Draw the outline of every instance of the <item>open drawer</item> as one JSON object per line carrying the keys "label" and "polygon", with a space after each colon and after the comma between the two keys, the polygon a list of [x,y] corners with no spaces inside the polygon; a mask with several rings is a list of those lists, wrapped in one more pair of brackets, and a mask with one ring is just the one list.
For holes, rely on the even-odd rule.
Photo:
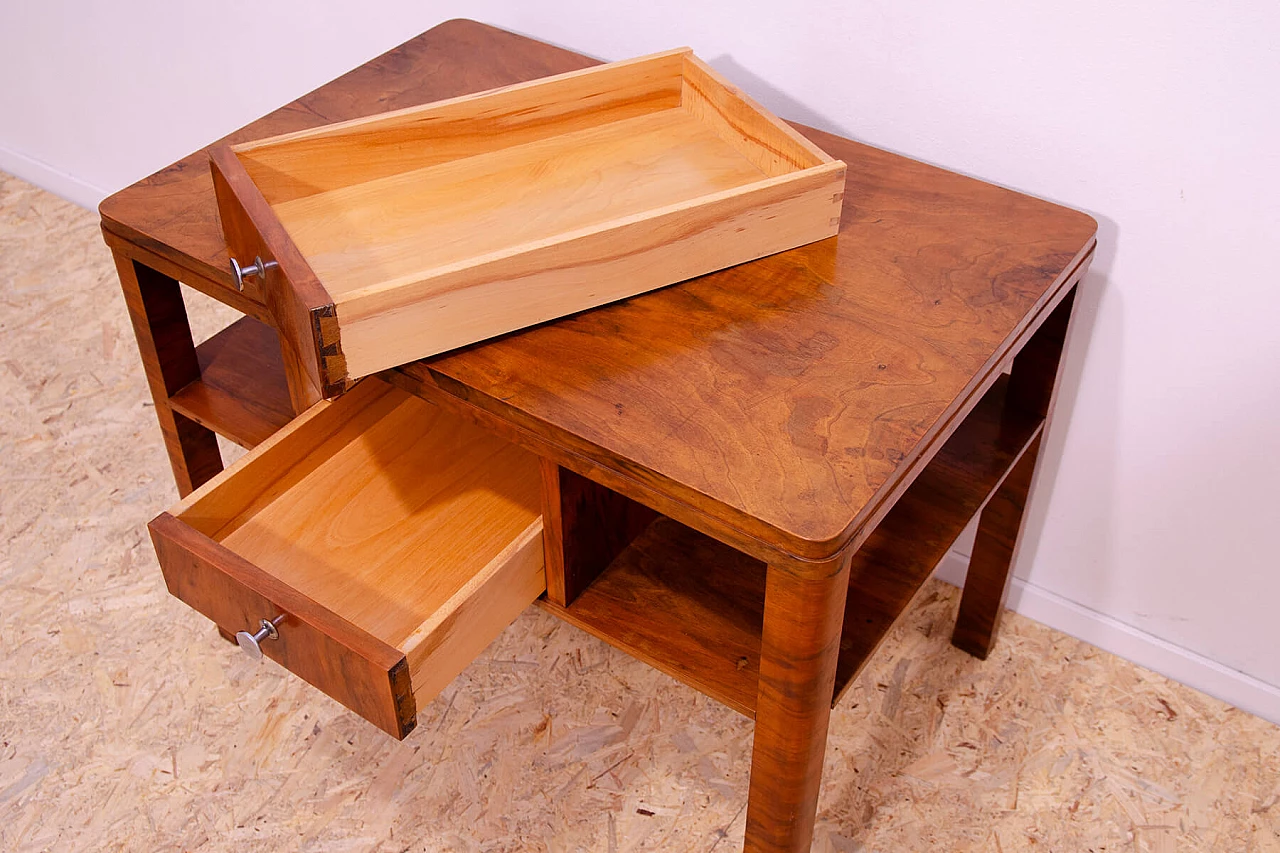
{"label": "open drawer", "polygon": [[242,640],[393,735],[403,737],[415,726],[417,706],[429,701],[545,589],[537,457],[376,378],[370,378],[333,403],[319,403],[149,526],[169,591],[231,633],[258,634],[258,641]]}

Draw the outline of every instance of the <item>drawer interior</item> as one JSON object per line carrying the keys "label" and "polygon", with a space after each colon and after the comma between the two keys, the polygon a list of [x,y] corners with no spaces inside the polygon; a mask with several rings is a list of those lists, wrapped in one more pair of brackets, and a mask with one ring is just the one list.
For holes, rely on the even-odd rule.
{"label": "drawer interior", "polygon": [[[766,174],[690,112],[677,106],[515,146],[361,181],[352,185],[272,204],[274,212],[334,298],[362,288],[459,262],[763,180]],[[272,202],[269,183],[263,193]]]}
{"label": "drawer interior", "polygon": [[[451,631],[473,655],[546,588],[542,559],[539,473],[536,456],[378,379],[370,378],[336,401],[317,405],[171,511],[178,520],[360,630],[404,653],[416,701],[426,702],[470,661],[441,662],[442,630]],[[479,613],[466,610],[477,597],[486,597]],[[451,621],[465,610],[470,621],[454,626]],[[232,632],[245,626],[223,625]]]}

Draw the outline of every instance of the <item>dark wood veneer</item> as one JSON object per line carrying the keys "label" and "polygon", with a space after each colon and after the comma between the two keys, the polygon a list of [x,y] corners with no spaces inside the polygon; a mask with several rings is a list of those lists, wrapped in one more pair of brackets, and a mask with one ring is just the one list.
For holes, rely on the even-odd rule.
{"label": "dark wood veneer", "polygon": [[262,652],[398,739],[405,737],[416,724],[416,706],[404,655],[248,562],[227,548],[165,513],[156,518],[149,526],[170,593],[213,620],[223,631],[256,630],[259,620],[285,614],[279,639],[263,643]]}
{"label": "dark wood veneer", "polygon": [[[980,656],[991,649],[1043,432],[1047,428],[1075,290],[1094,253],[1096,223],[1081,213],[808,128],[799,130],[848,167],[840,236],[386,373],[387,379],[543,456],[549,599],[543,606],[757,719],[745,842],[747,851],[806,851],[811,841],[830,702],[858,671],[974,511],[983,512],[954,642]],[[251,443],[279,416],[279,378],[246,388],[239,410],[214,392],[234,388],[236,372],[269,362],[248,325],[221,340],[244,361],[226,371],[192,346],[177,279],[284,330],[280,364],[293,413],[334,388],[343,365],[308,363],[301,342],[325,340],[323,297],[287,305],[254,283],[245,294],[232,289],[206,148],[109,198],[100,206],[180,492],[186,494],[222,468],[211,427]],[[586,67],[596,60],[474,22],[449,21],[220,141],[234,143]],[[360,697],[395,670],[385,650],[370,649],[349,678]],[[232,591],[193,591],[175,579],[175,588],[211,607]],[[317,678],[333,678],[332,663],[315,660]],[[398,710],[380,724],[392,732],[405,716]],[[202,569],[193,563],[186,571],[198,588]],[[1011,379],[996,378],[1012,362]]]}
{"label": "dark wood veneer", "polygon": [[273,328],[251,317],[243,317],[195,348],[199,369],[199,377],[178,390],[169,401],[175,411],[210,429],[218,431],[247,449],[256,446],[293,419],[294,415],[280,353],[278,336]]}

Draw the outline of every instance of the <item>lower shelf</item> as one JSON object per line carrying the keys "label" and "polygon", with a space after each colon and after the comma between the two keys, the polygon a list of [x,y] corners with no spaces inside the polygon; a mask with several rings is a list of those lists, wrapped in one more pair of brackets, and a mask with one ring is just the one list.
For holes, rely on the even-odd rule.
{"label": "lower shelf", "polygon": [[[754,717],[760,661],[766,565],[670,519],[655,520],[568,608],[541,601],[541,607],[750,717]],[[1002,377],[989,391],[853,557],[833,703],[842,694],[886,636],[970,519],[978,512],[1042,428],[1042,420],[1004,409],[1006,378]]]}
{"label": "lower shelf", "polygon": [[554,614],[748,716],[754,716],[759,666],[765,584],[765,564],[668,518],[659,517],[567,608],[542,599],[538,604]]}
{"label": "lower shelf", "polygon": [[243,317],[197,347],[201,377],[185,386],[170,398],[170,405],[177,412],[247,448],[253,448],[293,419],[294,415],[285,375],[278,337],[273,328],[251,317]]}
{"label": "lower shelf", "polygon": [[874,653],[968,523],[986,503],[1043,428],[1044,420],[1004,407],[1008,377],[1001,376],[853,557],[833,700],[834,705]]}

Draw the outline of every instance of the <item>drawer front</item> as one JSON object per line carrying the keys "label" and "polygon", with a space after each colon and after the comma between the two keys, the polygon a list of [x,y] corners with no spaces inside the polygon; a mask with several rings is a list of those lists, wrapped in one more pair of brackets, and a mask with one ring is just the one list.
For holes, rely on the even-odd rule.
{"label": "drawer front", "polygon": [[262,653],[397,738],[404,738],[416,725],[416,705],[405,655],[366,632],[166,512],[148,525],[169,592],[209,618],[228,632],[255,631],[262,620],[285,616],[278,629],[278,639],[261,642]]}

